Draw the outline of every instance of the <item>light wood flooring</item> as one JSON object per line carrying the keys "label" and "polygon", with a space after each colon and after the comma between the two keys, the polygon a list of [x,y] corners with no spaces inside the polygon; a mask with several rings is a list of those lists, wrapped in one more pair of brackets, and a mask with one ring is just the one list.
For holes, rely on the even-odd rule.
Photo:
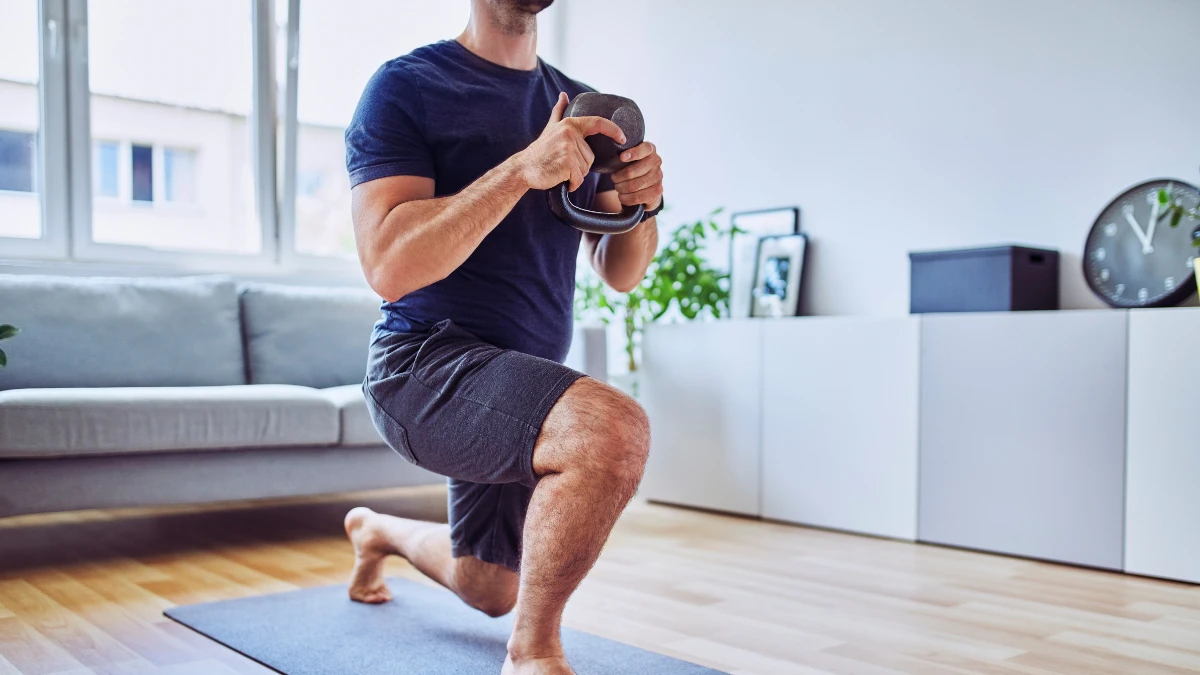
{"label": "light wood flooring", "polygon": [[[1045,675],[1051,673],[1163,675],[1200,672],[1200,587],[949,549],[862,537],[637,503],[621,521],[600,562],[569,607],[566,622],[573,627],[741,675],[968,673]],[[170,606],[345,582],[353,556],[339,529],[346,509],[361,502],[383,511],[430,519],[445,518],[444,489],[423,488],[280,504],[62,514],[0,520],[0,675],[117,674],[221,675],[271,672],[165,618],[160,612]],[[394,575],[419,578],[411,568],[397,559],[391,567]]]}

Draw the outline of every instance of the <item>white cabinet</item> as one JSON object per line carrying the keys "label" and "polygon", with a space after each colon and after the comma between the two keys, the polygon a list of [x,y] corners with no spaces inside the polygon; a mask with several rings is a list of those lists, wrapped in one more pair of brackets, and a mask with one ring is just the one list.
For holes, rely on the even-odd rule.
{"label": "white cabinet", "polygon": [[755,516],[760,510],[760,458],[762,359],[762,321],[743,320],[716,322],[650,326],[644,336],[642,399],[652,423],[652,448],[640,494],[652,500]]}
{"label": "white cabinet", "polygon": [[1055,312],[925,316],[921,328],[921,425],[919,519],[919,540],[1112,569],[1122,568],[1125,457],[1127,312],[1116,311]]}
{"label": "white cabinet", "polygon": [[763,322],[763,515],[769,518],[895,538],[916,539],[917,522],[919,317],[893,318],[817,318]]}
{"label": "white cabinet", "polygon": [[1131,311],[1129,329],[1129,365],[1125,566],[1127,572],[1200,583],[1200,427],[1197,423],[1200,400],[1200,359],[1196,356],[1200,340],[1200,310],[1192,309]]}

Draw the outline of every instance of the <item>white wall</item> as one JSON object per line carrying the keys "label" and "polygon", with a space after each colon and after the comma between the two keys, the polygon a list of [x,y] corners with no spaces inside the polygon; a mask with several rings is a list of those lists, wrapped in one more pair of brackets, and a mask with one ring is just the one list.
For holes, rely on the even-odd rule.
{"label": "white wall", "polygon": [[560,0],[565,4],[564,66],[568,73],[600,89],[634,97],[647,115],[648,134],[664,155],[671,225],[722,204],[734,211],[798,203],[804,229],[813,237],[805,307],[816,314],[896,314],[908,311],[908,251],[1017,242],[1063,251],[1063,307],[1100,307],[1084,284],[1078,255],[1098,211],[1127,186],[1165,175],[1200,184],[1200,87],[1200,2],[1193,0]]}

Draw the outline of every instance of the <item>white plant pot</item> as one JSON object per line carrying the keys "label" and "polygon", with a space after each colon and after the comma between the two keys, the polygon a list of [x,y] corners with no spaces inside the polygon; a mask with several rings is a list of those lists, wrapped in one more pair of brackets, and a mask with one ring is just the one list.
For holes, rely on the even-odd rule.
{"label": "white plant pot", "polygon": [[1200,290],[1200,257],[1194,258],[1195,272],[1197,282],[1198,290]]}

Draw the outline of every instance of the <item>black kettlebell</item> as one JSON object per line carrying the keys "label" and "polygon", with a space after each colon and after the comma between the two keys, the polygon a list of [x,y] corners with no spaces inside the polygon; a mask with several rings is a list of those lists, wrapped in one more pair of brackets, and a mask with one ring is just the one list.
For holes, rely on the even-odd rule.
{"label": "black kettlebell", "polygon": [[[586,140],[595,156],[592,171],[610,175],[628,164],[619,158],[622,152],[643,142],[645,135],[644,118],[636,103],[630,99],[610,94],[588,92],[579,95],[569,104],[564,113],[564,118],[573,117],[596,116],[611,119],[626,135],[626,144],[619,144],[604,134],[592,134]],[[617,214],[592,211],[574,205],[569,198],[568,183],[564,183],[548,191],[549,204],[552,211],[562,222],[584,232],[599,234],[619,234],[630,231],[640,223],[644,212],[644,205],[626,206]]]}

